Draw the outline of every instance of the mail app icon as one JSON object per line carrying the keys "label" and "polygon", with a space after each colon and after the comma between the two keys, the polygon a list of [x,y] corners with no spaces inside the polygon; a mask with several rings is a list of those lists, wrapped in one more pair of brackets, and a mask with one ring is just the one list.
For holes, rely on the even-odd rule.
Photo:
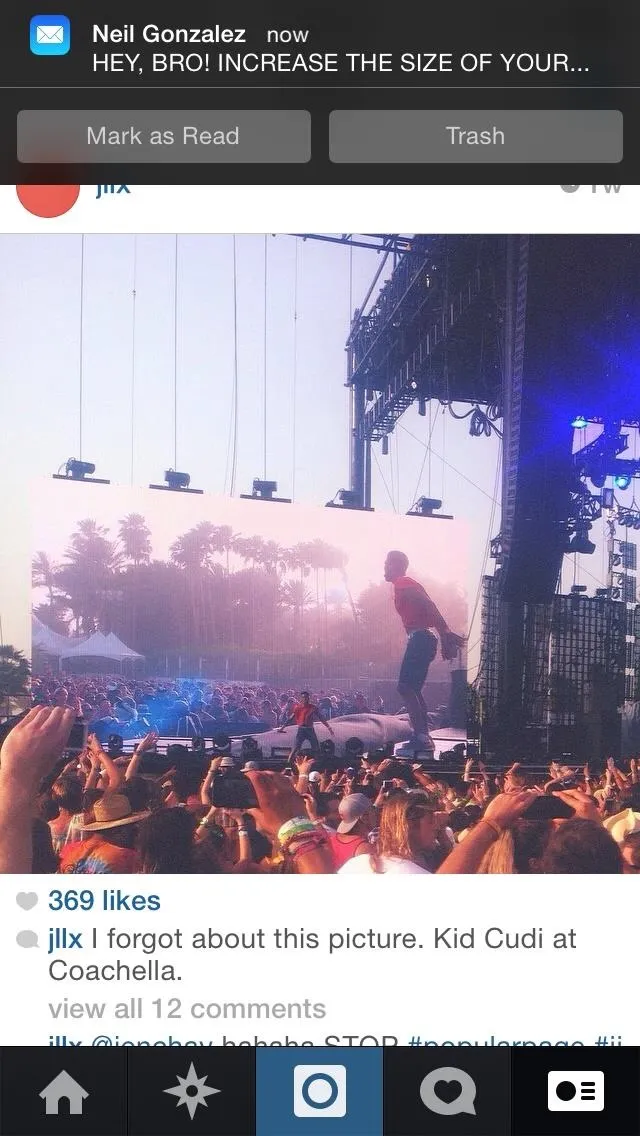
{"label": "mail app icon", "polygon": [[70,49],[70,20],[64,15],[47,16],[34,16],[30,22],[30,51],[36,55],[47,56],[66,55]]}

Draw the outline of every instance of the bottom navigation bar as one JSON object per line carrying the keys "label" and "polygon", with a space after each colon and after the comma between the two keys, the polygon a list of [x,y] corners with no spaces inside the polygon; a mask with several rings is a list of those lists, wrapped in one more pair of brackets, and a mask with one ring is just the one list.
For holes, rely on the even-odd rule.
{"label": "bottom navigation bar", "polygon": [[0,1132],[5,1136],[178,1136],[188,1133],[212,1136],[304,1136],[315,1132],[333,1136],[560,1136],[640,1136],[639,1051],[633,1048],[400,1048],[224,1047],[164,1048],[138,1046],[134,1048],[69,1049],[51,1048],[4,1048],[0,1057],[1,1099]]}

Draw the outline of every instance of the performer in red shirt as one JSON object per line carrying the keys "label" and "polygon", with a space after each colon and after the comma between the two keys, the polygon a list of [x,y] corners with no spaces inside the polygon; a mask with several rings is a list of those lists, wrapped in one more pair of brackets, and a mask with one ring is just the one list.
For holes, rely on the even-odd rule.
{"label": "performer in red shirt", "polygon": [[334,732],[328,721],[323,716],[316,705],[312,703],[309,692],[301,691],[300,700],[293,708],[292,713],[278,732],[283,732],[287,725],[296,724],[298,728],[293,749],[290,756],[292,758],[296,757],[300,752],[305,740],[311,744],[311,751],[315,757],[319,752],[319,743],[314,727],[314,722],[318,721],[324,725],[333,736]]}
{"label": "performer in red shirt", "polygon": [[394,603],[408,636],[408,643],[401,665],[397,689],[404,701],[414,732],[414,738],[408,745],[415,750],[433,751],[435,746],[428,729],[428,715],[422,692],[430,665],[437,653],[437,639],[430,629],[435,628],[440,639],[442,658],[449,660],[456,658],[465,639],[450,631],[443,617],[420,583],[406,575],[409,563],[407,556],[402,551],[390,551],[386,558],[384,568],[384,579],[394,584]]}

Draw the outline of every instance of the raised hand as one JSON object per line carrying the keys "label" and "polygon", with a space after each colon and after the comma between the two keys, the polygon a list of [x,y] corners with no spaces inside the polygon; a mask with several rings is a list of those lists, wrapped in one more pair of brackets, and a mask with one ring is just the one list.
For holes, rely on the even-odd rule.
{"label": "raised hand", "polygon": [[255,817],[260,828],[272,838],[276,836],[281,826],[288,820],[306,814],[305,802],[292,786],[288,778],[279,773],[263,771],[249,771],[244,775],[251,781],[259,803],[259,809],[250,810]]}
{"label": "raised hand", "polygon": [[145,753],[152,749],[155,745],[158,739],[159,735],[157,730],[152,729],[137,743],[136,750],[137,753]]}
{"label": "raised hand", "polygon": [[15,787],[34,793],[42,779],[49,774],[61,757],[67,744],[75,718],[75,712],[72,708],[50,707],[32,708],[13,728],[7,736],[0,751],[0,778]]}
{"label": "raised hand", "polygon": [[441,650],[442,658],[447,661],[451,661],[456,658],[465,642],[464,637],[458,635],[448,630],[441,638]]}
{"label": "raised hand", "polygon": [[314,766],[315,762],[314,758],[303,758],[301,757],[296,760],[296,764],[299,775],[306,776],[310,773]]}

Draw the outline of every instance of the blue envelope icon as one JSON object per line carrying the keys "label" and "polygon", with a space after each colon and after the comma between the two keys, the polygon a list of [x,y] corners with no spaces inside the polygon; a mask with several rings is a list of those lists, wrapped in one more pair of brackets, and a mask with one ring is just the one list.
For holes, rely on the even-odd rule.
{"label": "blue envelope icon", "polygon": [[66,55],[70,50],[71,43],[70,28],[70,20],[65,16],[59,15],[33,16],[30,22],[30,49],[33,54],[43,56],[53,56]]}

